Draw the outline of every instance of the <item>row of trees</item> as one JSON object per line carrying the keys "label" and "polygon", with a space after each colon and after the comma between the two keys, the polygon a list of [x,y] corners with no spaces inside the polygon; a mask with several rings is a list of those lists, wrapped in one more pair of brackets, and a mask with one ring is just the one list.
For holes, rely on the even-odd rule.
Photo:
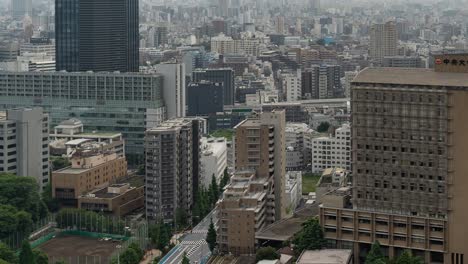
{"label": "row of trees", "polygon": [[163,253],[167,251],[170,247],[170,242],[172,235],[172,229],[170,225],[166,224],[162,221],[160,221],[155,224],[151,225],[148,230],[149,237],[152,245],[153,247],[162,251]]}
{"label": "row of trees", "polygon": [[367,255],[365,260],[365,264],[423,264],[424,260],[421,258],[417,256],[413,256],[410,250],[405,250],[399,257],[394,259],[390,259],[386,258],[380,246],[380,244],[377,240],[372,246],[371,249]]}
{"label": "row of trees", "polygon": [[[0,243],[0,264],[21,264],[25,263],[32,264],[49,264],[49,260],[47,255],[43,251],[36,249],[32,249],[28,241],[24,240],[22,244],[19,256],[5,244]],[[65,262],[56,262],[56,264],[62,264]]]}
{"label": "row of trees", "polygon": [[214,207],[216,203],[222,194],[225,186],[229,183],[230,177],[226,169],[222,178],[219,185],[216,180],[215,175],[212,175],[212,179],[208,189],[202,188],[204,187],[199,188],[196,195],[194,204],[192,212],[193,218],[193,224],[195,225],[199,223]]}

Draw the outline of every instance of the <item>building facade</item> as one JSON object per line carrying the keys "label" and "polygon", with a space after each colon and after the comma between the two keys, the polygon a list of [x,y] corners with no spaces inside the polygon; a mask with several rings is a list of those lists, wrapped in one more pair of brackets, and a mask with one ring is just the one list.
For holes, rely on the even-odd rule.
{"label": "building facade", "polygon": [[227,68],[223,68],[221,69],[198,69],[193,71],[193,79],[192,77],[193,82],[199,82],[203,80],[215,83],[222,83],[224,89],[223,93],[224,101],[224,105],[234,105],[235,92],[234,73],[233,69]]}
{"label": "building facade", "polygon": [[[0,77],[0,108],[7,109],[11,108],[33,106],[42,107],[46,113],[50,113],[51,121],[51,126],[57,126],[61,121],[73,118],[79,118],[90,131],[113,132],[121,132],[126,142],[126,153],[134,157],[143,157],[144,136],[145,128],[153,127],[160,123],[165,117],[165,107],[162,95],[163,80],[161,75],[155,74],[127,73],[123,74],[111,73],[77,73],[55,72],[51,73],[39,72],[11,73],[1,72]],[[131,163],[133,158],[129,157]]]}
{"label": "building facade", "polygon": [[32,17],[32,0],[11,0],[11,16],[16,20],[21,20],[26,16]]}
{"label": "building facade", "polygon": [[102,71],[139,72],[139,25],[138,0],[56,0],[55,4],[56,64],[57,71],[65,70],[69,72],[86,71]]}
{"label": "building facade", "polygon": [[268,197],[270,204],[274,209],[274,215],[268,215],[266,219],[267,223],[272,223],[276,220],[281,220],[285,215],[284,193],[286,168],[285,145],[285,129],[286,125],[285,116],[285,111],[274,111],[270,112],[263,112],[257,116],[253,116],[243,121],[235,127],[235,170],[255,170],[257,177],[273,180],[274,188]]}
{"label": "building facade", "polygon": [[394,22],[388,22],[384,24],[373,24],[370,30],[370,35],[369,54],[371,58],[378,63],[381,63],[385,56],[397,56],[397,48],[398,38],[397,33],[396,26]]}
{"label": "building facade", "polygon": [[338,244],[352,246],[358,256],[363,257],[373,241],[378,240],[390,257],[396,256],[406,248],[412,249],[413,253],[424,258],[425,263],[461,263],[467,254],[465,225],[467,217],[466,204],[468,196],[465,190],[468,183],[465,176],[467,168],[466,157],[467,143],[465,139],[466,120],[466,101],[468,97],[468,73],[466,66],[451,64],[452,60],[466,60],[467,55],[436,56],[437,70],[421,69],[383,68],[367,69],[360,73],[353,82],[352,101],[353,123],[352,135],[353,163],[353,193],[352,208],[345,208],[325,206],[321,209],[321,220],[325,228],[325,236]]}
{"label": "building facade", "polygon": [[336,167],[343,168],[347,170],[351,170],[351,128],[349,124],[343,124],[341,127],[336,129],[331,136],[312,138],[312,165],[311,163],[312,172],[317,173],[321,173],[324,169]]}
{"label": "building facade", "polygon": [[199,177],[200,173],[200,154],[201,126],[198,119],[183,118],[168,120],[153,128],[146,131],[145,140],[146,164],[146,214],[149,219],[154,220],[162,220],[168,223],[175,223],[178,210],[182,210],[190,220],[194,196],[194,192],[198,190]]}
{"label": "building facade", "polygon": [[98,147],[91,146],[90,148],[86,148],[77,149],[71,159],[71,166],[52,172],[52,196],[60,201],[63,205],[77,206],[78,198],[83,195],[93,190],[98,187],[106,187],[119,179],[127,175],[127,163],[125,157],[118,156],[117,153],[110,151],[103,151]]}
{"label": "building facade", "polygon": [[224,107],[224,101],[223,97],[224,88],[222,83],[215,83],[204,81],[194,83],[190,83],[187,90],[188,92],[187,100],[188,110],[188,116],[200,116],[206,115],[215,114],[219,112],[223,112]]}
{"label": "building facade", "polygon": [[162,93],[166,106],[166,110],[167,118],[172,118],[185,117],[186,111],[186,92],[185,69],[185,64],[173,63],[164,63],[162,64],[157,64],[155,67],[157,73],[163,75],[163,89]]}
{"label": "building facade", "polygon": [[302,80],[301,84],[302,88],[302,97],[305,99],[321,99],[336,98],[343,97],[344,93],[341,82],[341,66],[337,65],[313,65],[309,68],[306,68],[302,73]]}
{"label": "building facade", "polygon": [[42,108],[20,108],[16,109],[10,109],[5,112],[0,112],[0,146],[1,152],[0,167],[1,171],[14,174],[18,176],[27,176],[35,178],[41,190],[46,186],[49,181],[49,151],[48,147],[49,137],[49,118],[47,114],[44,114]]}
{"label": "building facade", "polygon": [[203,188],[208,189],[212,181],[212,177],[214,176],[218,185],[222,178],[227,167],[227,142],[225,138],[209,138],[203,137],[201,141],[201,146],[200,169],[200,181],[199,185],[205,187]]}

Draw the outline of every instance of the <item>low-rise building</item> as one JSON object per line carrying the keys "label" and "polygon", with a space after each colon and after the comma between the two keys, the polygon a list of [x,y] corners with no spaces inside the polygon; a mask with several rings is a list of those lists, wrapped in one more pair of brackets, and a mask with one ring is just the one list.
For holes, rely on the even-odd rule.
{"label": "low-rise building", "polygon": [[99,145],[87,145],[86,147],[77,149],[70,160],[72,166],[52,172],[52,196],[60,200],[63,204],[76,206],[77,200],[80,196],[89,192],[98,187],[105,187],[122,177],[127,176],[127,162],[125,158],[118,155],[114,151],[106,150],[102,150]]}
{"label": "low-rise building", "polygon": [[312,161],[311,168],[313,173],[319,173],[328,168],[337,167],[344,168],[347,170],[351,170],[351,130],[349,124],[345,124],[336,129],[334,133],[329,136],[314,138],[312,141]]}
{"label": "low-rise building", "polygon": [[322,201],[322,197],[329,193],[342,187],[346,187],[350,181],[349,177],[350,173],[344,169],[340,168],[326,168],[322,173],[321,177],[317,183],[316,190],[316,200],[319,205]]}
{"label": "low-rise building", "polygon": [[200,179],[199,185],[205,187],[203,188],[208,188],[212,180],[213,175],[219,184],[221,180],[227,167],[227,143],[225,138],[209,138],[203,137],[201,140],[201,144],[200,171]]}
{"label": "low-rise building", "polygon": [[353,264],[352,251],[347,249],[323,249],[321,250],[306,250],[302,252],[298,259],[296,263],[299,264]]}
{"label": "low-rise building", "polygon": [[318,135],[315,131],[309,128],[307,124],[303,123],[287,123],[285,131],[286,145],[286,171],[298,171],[304,169],[307,165],[311,163],[311,148],[307,148],[307,143],[308,139],[312,138]]}
{"label": "low-rise building", "polygon": [[218,219],[217,226],[217,241],[220,251],[226,253],[231,253],[235,255],[248,254],[255,254],[256,244],[255,233],[265,226],[267,215],[274,215],[273,210],[269,211],[267,207],[268,197],[271,193],[273,186],[272,178],[257,177],[252,169],[244,171],[239,171],[231,177],[231,182],[225,188],[222,199],[219,200],[217,204]]}
{"label": "low-rise building", "polygon": [[59,125],[54,127],[53,131],[50,135],[51,141],[50,145],[51,151],[56,155],[67,155],[69,158],[75,148],[79,147],[83,143],[91,141],[100,143],[104,143],[112,148],[118,156],[125,157],[125,143],[121,133],[115,132],[98,132],[100,131],[85,132],[83,123],[77,119],[74,118],[62,121]]}
{"label": "low-rise building", "polygon": [[107,187],[99,188],[78,197],[78,208],[111,214],[118,217],[121,217],[126,215],[137,209],[144,207],[144,194],[145,186],[131,187],[129,183],[123,183],[121,184],[113,184]]}

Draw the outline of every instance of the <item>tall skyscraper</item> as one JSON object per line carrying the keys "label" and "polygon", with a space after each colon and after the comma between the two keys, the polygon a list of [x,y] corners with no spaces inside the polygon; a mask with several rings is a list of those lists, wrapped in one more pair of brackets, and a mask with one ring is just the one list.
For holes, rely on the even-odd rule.
{"label": "tall skyscraper", "polygon": [[7,172],[22,176],[34,177],[41,189],[49,182],[49,151],[48,147],[49,139],[49,119],[48,115],[44,114],[42,108],[19,108],[15,109],[10,109],[5,112],[0,112],[0,148],[0,152],[2,159],[0,163],[0,171]]}
{"label": "tall skyscraper", "polygon": [[371,26],[370,33],[370,46],[369,48],[370,52],[369,56],[379,64],[385,56],[397,56],[397,43],[398,41],[396,27],[394,22],[388,22],[384,24],[375,24]]}
{"label": "tall skyscraper", "polygon": [[106,71],[135,72],[139,71],[139,23],[138,0],[55,0],[55,6],[56,12],[55,17],[56,33],[56,69],[72,72],[79,71]]}
{"label": "tall skyscraper", "polygon": [[285,34],[285,20],[283,16],[277,16],[275,19],[275,27],[276,33],[281,34]]}
{"label": "tall skyscraper", "polygon": [[146,131],[145,141],[146,163],[146,213],[147,217],[153,220],[157,220],[161,219],[167,223],[176,221],[177,210],[183,210],[189,218],[190,217],[195,192],[198,186],[200,172],[199,167],[200,151],[201,129],[202,127],[199,119],[182,118],[166,120],[158,126]]}
{"label": "tall skyscraper", "polygon": [[363,257],[374,241],[378,241],[391,258],[397,256],[406,248],[413,250],[413,254],[423,257],[425,263],[463,263],[464,256],[468,256],[466,225],[468,214],[466,208],[468,180],[465,174],[468,170],[466,133],[468,126],[466,120],[468,93],[468,69],[465,65],[468,58],[467,54],[437,55],[435,70],[415,68],[368,68],[361,72],[353,81],[351,104],[352,110],[352,163],[353,177],[352,206],[339,206],[333,203],[323,204],[320,210],[321,222],[325,229],[325,237],[338,247],[354,247],[356,258]]}
{"label": "tall skyscraper", "polygon": [[234,71],[230,68],[224,68],[220,69],[198,69],[193,71],[193,82],[199,82],[202,80],[218,83],[222,83],[224,88],[224,94],[223,92],[224,100],[224,105],[234,105],[235,91],[234,75]]}
{"label": "tall skyscraper", "polygon": [[21,20],[25,15],[32,16],[32,0],[11,0],[11,14],[13,18],[17,20]]}

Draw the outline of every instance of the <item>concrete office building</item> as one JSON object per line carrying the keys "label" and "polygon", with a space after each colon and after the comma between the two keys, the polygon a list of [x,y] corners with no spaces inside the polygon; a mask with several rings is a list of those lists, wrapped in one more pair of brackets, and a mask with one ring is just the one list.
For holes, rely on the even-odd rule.
{"label": "concrete office building", "polygon": [[167,26],[157,26],[155,27],[154,28],[154,47],[158,47],[163,46],[166,44],[168,44],[168,30]]}
{"label": "concrete office building", "polygon": [[466,118],[468,94],[468,68],[459,62],[468,60],[467,54],[437,55],[435,70],[425,69],[383,68],[366,69],[359,74],[353,82],[352,103],[353,192],[352,209],[333,206],[325,206],[320,209],[321,222],[325,229],[325,237],[333,242],[339,247],[349,246],[353,248],[357,257],[364,257],[372,242],[378,240],[390,257],[396,256],[407,248],[412,249],[414,254],[423,257],[425,263],[462,263],[468,252],[466,245],[466,220],[468,216],[466,205],[468,198],[466,173],[468,166],[466,161],[468,145],[466,138],[467,123]]}
{"label": "concrete office building", "polygon": [[280,102],[278,103],[274,103],[264,104],[263,103],[261,107],[263,112],[270,112],[274,110],[284,110],[285,112],[286,118],[286,122],[303,123],[307,123],[309,119],[309,115],[307,110],[304,108],[300,102]]}
{"label": "concrete office building", "polygon": [[98,187],[105,187],[113,183],[119,179],[127,175],[127,163],[125,157],[121,157],[114,152],[107,149],[102,149],[101,144],[86,144],[81,148],[77,148],[75,152],[70,160],[71,166],[52,172],[52,196],[60,201],[63,205],[77,206],[78,198]]}
{"label": "concrete office building", "polygon": [[397,47],[398,39],[397,35],[396,26],[394,22],[388,22],[384,24],[373,24],[370,30],[370,35],[369,54],[371,59],[380,64],[385,56],[398,56]]}
{"label": "concrete office building", "polygon": [[188,116],[194,116],[207,115],[214,114],[218,112],[223,112],[224,100],[223,94],[224,88],[222,83],[214,83],[206,81],[203,81],[195,83],[190,83],[187,90],[188,92],[187,100],[188,110]]}
{"label": "concrete office building", "polygon": [[344,84],[344,94],[346,98],[350,98],[351,94],[351,83],[353,79],[357,76],[358,72],[359,71],[347,71],[346,73],[345,71]]}
{"label": "concrete office building", "polygon": [[33,72],[38,71],[47,72],[51,72],[55,71],[55,62],[53,57],[49,56],[45,53],[23,53],[22,55],[17,57],[16,60],[12,61],[0,62],[0,71],[22,72],[26,72],[28,71]]}
{"label": "concrete office building", "polygon": [[214,176],[218,184],[219,184],[224,174],[224,172],[227,167],[227,142],[225,138],[209,138],[203,137],[201,140],[201,146],[200,169],[200,181],[199,185],[207,189],[212,181],[212,177]]}
{"label": "concrete office building", "polygon": [[391,67],[412,68],[425,68],[425,66],[421,58],[416,56],[415,57],[401,56],[385,56],[382,61],[382,67]]}
{"label": "concrete office building", "polygon": [[177,210],[184,210],[190,220],[194,196],[194,192],[198,189],[199,178],[200,174],[200,155],[201,125],[200,120],[189,118],[169,119],[158,126],[147,130],[145,137],[146,167],[146,214],[149,219],[154,220],[162,219],[165,223],[174,223],[176,220],[176,214]]}
{"label": "concrete office building", "polygon": [[167,118],[171,119],[172,118],[185,117],[186,113],[186,92],[185,69],[185,64],[173,63],[164,63],[155,65],[156,72],[163,76],[163,89],[162,93],[166,106],[166,110]]}
{"label": "concrete office building", "polygon": [[237,255],[248,254],[255,254],[256,250],[256,246],[255,233],[260,230],[273,220],[274,209],[268,204],[274,188],[272,179],[260,176],[255,174],[254,170],[242,170],[236,172],[231,178],[230,183],[226,186],[222,197],[217,203],[217,212],[218,216],[217,229],[217,242],[220,252]]}
{"label": "concrete office building", "polygon": [[143,157],[144,132],[146,128],[154,127],[165,119],[165,108],[162,93],[163,80],[161,75],[155,74],[127,73],[95,73],[37,72],[15,73],[0,72],[0,104],[2,108],[8,108],[32,106],[38,106],[43,107],[45,112],[50,114],[52,126],[58,125],[61,121],[75,117],[80,119],[89,131],[114,132],[121,132],[126,142],[126,150],[130,163],[134,158]]}
{"label": "concrete office building", "polygon": [[57,71],[64,70],[71,72],[83,71],[108,72],[118,71],[123,72],[139,72],[139,9],[138,0],[55,0],[55,23]]}
{"label": "concrete office building", "polygon": [[11,15],[13,19],[18,20],[22,20],[27,14],[27,16],[32,17],[32,0],[11,0]]}
{"label": "concrete office building", "polygon": [[78,197],[78,208],[93,211],[100,213],[111,214],[117,217],[122,217],[132,212],[137,209],[144,207],[144,194],[145,186],[132,186],[128,183],[123,183],[121,184],[112,184],[106,187],[96,189],[88,193]]}
{"label": "concrete office building", "polygon": [[274,189],[268,197],[269,203],[274,209],[274,215],[268,215],[266,219],[267,223],[272,223],[276,220],[281,220],[285,215],[286,208],[284,203],[285,173],[286,160],[285,153],[285,129],[286,125],[285,116],[285,111],[273,111],[271,112],[264,112],[256,116],[250,117],[239,124],[235,128],[234,146],[235,152],[235,169],[238,170],[252,169],[256,171],[256,176],[260,178],[271,179],[274,183]]}
{"label": "concrete office building", "polygon": [[32,41],[29,43],[21,43],[20,48],[20,55],[22,56],[27,53],[45,53],[46,55],[51,57],[54,62],[55,60],[55,44],[50,42],[50,41],[43,43],[36,43]]}
{"label": "concrete office building", "polygon": [[336,167],[343,168],[347,170],[351,170],[351,128],[349,124],[343,124],[341,127],[336,129],[332,135],[324,137],[319,137],[312,139],[312,162],[311,167],[313,173],[321,173],[324,169]]}
{"label": "concrete office building", "polygon": [[19,44],[14,42],[9,42],[11,43],[3,43],[0,47],[0,61],[12,61],[16,60],[17,56],[21,55],[20,54],[20,51]]}
{"label": "concrete office building", "polygon": [[233,69],[227,68],[220,69],[198,69],[193,71],[193,82],[199,82],[203,80],[208,81],[215,83],[222,83],[224,90],[223,94],[224,98],[224,105],[234,105],[235,92],[234,73]]}
{"label": "concrete office building", "polygon": [[336,98],[343,97],[344,93],[341,82],[341,66],[337,65],[313,65],[309,68],[305,69],[302,73],[302,97],[306,99],[319,99]]}
{"label": "concrete office building", "polygon": [[15,174],[18,176],[27,176],[35,178],[41,191],[49,181],[49,152],[48,148],[49,136],[49,119],[48,115],[44,114],[41,108],[19,108],[17,109],[10,109],[5,112],[0,112],[0,150],[1,148],[0,170],[4,172]]}

